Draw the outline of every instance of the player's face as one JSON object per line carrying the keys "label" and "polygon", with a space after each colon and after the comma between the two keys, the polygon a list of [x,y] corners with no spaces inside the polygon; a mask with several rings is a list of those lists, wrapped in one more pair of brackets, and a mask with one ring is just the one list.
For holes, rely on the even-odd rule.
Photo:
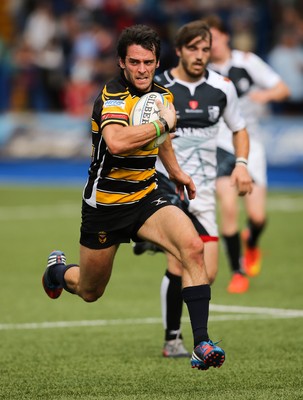
{"label": "player's face", "polygon": [[180,49],[177,50],[177,54],[179,58],[179,65],[182,67],[183,71],[189,79],[194,81],[200,79],[204,75],[207,64],[209,60],[210,54],[210,38],[203,39],[199,36],[191,41]]}
{"label": "player's face", "polygon": [[133,84],[138,90],[143,92],[147,92],[151,89],[152,83],[155,73],[155,71],[159,64],[156,59],[155,53],[149,50],[145,49],[139,45],[134,44],[128,47],[126,57],[124,61],[120,59],[119,62],[120,67],[124,70],[124,74],[127,80]]}
{"label": "player's face", "polygon": [[226,34],[221,32],[215,28],[211,28],[212,40],[211,57],[211,61],[213,62],[217,62],[224,61],[226,54],[229,50],[229,36]]}

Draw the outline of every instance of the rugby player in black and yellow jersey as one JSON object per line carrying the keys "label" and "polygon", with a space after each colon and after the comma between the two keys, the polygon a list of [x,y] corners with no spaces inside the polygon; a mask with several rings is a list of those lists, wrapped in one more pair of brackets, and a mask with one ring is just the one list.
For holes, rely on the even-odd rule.
{"label": "rugby player in black and yellow jersey", "polygon": [[129,118],[132,108],[143,94],[153,91],[159,92],[171,102],[169,108],[159,104],[160,116],[156,123],[161,134],[174,129],[176,117],[171,92],[153,82],[160,55],[160,39],[155,31],[144,25],[136,25],[125,29],[121,34],[117,46],[119,63],[121,74],[104,86],[94,105],[92,117],[92,144],[93,148],[88,180],[83,193],[83,200],[80,245],[80,263],[66,265],[66,259],[63,251],[53,251],[48,258],[48,263],[42,279],[45,291],[50,298],[60,297],[63,289],[79,296],[85,301],[93,302],[102,296],[110,279],[114,258],[120,243],[142,240],[147,240],[161,246],[177,258],[183,266],[182,277],[183,287],[182,294],[188,308],[192,326],[194,346],[207,342],[207,348],[198,360],[194,352],[195,362],[192,366],[202,369],[221,366],[225,358],[225,352],[209,340],[208,331],[208,319],[210,295],[210,288],[203,257],[203,244],[193,224],[183,211],[171,204],[168,198],[158,189],[155,163],[158,155],[183,199],[185,186],[189,200],[195,197],[196,188],[190,176],[182,171],[177,161],[169,137],[158,149],[143,151],[141,147],[157,137],[157,126],[153,123],[136,126],[129,126]]}

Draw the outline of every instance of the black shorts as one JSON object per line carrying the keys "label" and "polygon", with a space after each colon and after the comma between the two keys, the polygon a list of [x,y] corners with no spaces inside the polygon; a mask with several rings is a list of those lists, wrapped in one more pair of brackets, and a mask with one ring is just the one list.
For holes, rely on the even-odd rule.
{"label": "black shorts", "polygon": [[235,167],[235,156],[232,154],[221,148],[217,148],[217,177],[219,178],[220,177],[229,176],[233,173],[232,172]]}
{"label": "black shorts", "polygon": [[89,206],[84,200],[82,203],[82,219],[80,240],[80,244],[91,249],[100,249],[107,248],[113,245],[123,243],[129,243],[131,239],[134,241],[141,241],[137,236],[137,232],[147,219],[159,209],[172,204],[168,197],[158,189],[156,189],[137,203],[131,205],[109,206],[103,206],[96,208]]}

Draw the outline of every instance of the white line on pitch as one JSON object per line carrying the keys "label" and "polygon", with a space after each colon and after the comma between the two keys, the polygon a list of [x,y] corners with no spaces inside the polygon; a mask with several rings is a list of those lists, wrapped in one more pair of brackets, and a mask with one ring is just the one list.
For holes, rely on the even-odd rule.
{"label": "white line on pitch", "polygon": [[[211,305],[210,310],[217,312],[224,312],[228,314],[220,315],[210,315],[210,321],[216,322],[225,321],[238,321],[245,320],[268,319],[274,319],[303,318],[303,310],[278,309],[274,308],[250,307],[227,306],[223,305]],[[62,328],[85,327],[110,326],[140,325],[157,324],[162,324],[162,318],[139,318],[137,319],[125,319],[103,320],[64,321],[33,323],[7,324],[0,324],[0,330],[32,330],[39,329]],[[189,318],[183,318],[182,322],[189,322]]]}
{"label": "white line on pitch", "polygon": [[266,315],[278,316],[297,317],[303,317],[303,310],[290,309],[270,308],[258,307],[238,306],[218,305],[214,304],[210,304],[210,311],[229,313],[240,313]]}

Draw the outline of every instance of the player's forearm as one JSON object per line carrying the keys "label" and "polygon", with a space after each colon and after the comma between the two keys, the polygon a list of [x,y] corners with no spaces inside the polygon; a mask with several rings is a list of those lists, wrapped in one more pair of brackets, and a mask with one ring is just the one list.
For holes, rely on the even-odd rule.
{"label": "player's forearm", "polygon": [[243,129],[233,133],[233,142],[235,153],[236,158],[242,158],[247,159],[249,154],[249,137],[248,133],[246,129]]}
{"label": "player's forearm", "polygon": [[119,154],[135,150],[145,145],[157,137],[157,133],[154,124],[150,123],[144,125],[132,126],[124,126],[116,124],[112,124],[104,127],[103,132],[102,132],[105,139],[107,145],[109,149],[112,154]]}
{"label": "player's forearm", "polygon": [[159,151],[158,155],[162,162],[170,177],[176,177],[181,170],[173,149],[170,137],[168,135],[168,137],[163,144],[159,147]]}
{"label": "player's forearm", "polygon": [[286,84],[282,81],[281,81],[273,88],[268,90],[268,95],[269,101],[275,101],[277,102],[285,100],[290,94],[290,92]]}
{"label": "player's forearm", "polygon": [[273,88],[272,99],[272,101],[282,101],[286,99],[290,96],[290,91],[287,85],[282,81],[281,81]]}
{"label": "player's forearm", "polygon": [[258,90],[254,91],[253,90],[250,94],[251,99],[256,102],[258,103],[265,104],[271,102],[279,102],[284,100],[290,96],[290,92],[286,84],[282,81],[281,81],[271,89]]}

